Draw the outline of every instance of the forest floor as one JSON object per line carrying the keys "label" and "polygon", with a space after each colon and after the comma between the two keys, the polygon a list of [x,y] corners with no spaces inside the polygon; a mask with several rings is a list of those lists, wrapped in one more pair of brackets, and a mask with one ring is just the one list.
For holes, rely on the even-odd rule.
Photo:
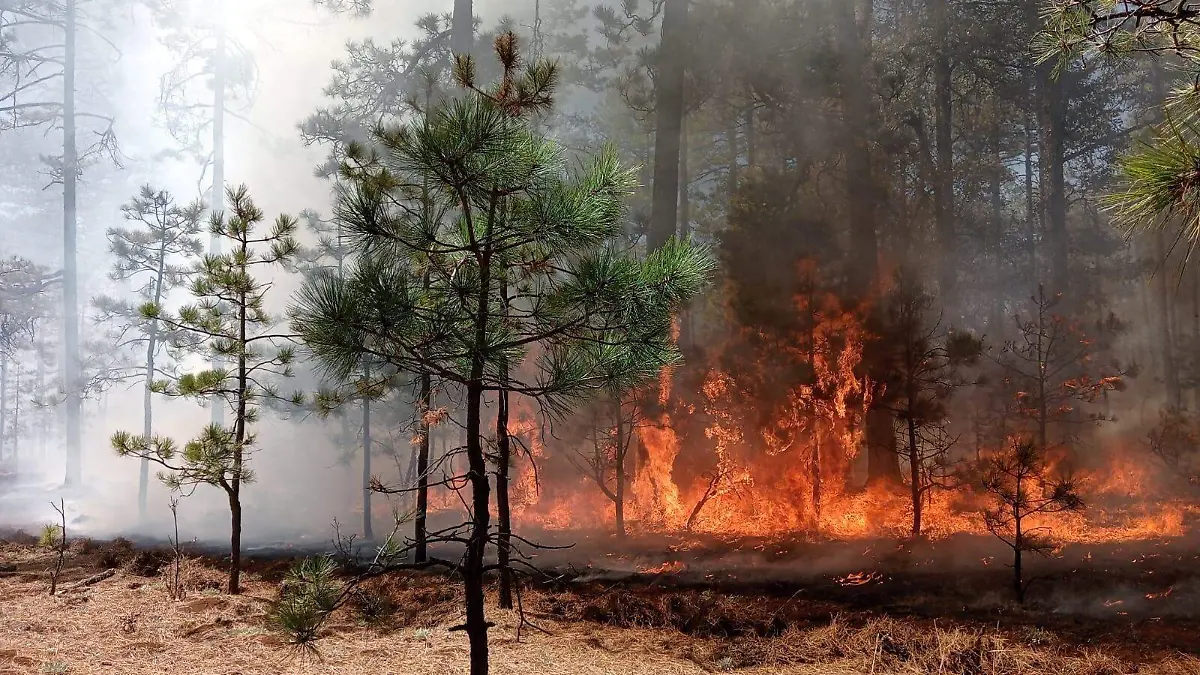
{"label": "forest floor", "polygon": [[[624,581],[585,579],[526,588],[521,597],[527,623],[516,613],[490,608],[492,671],[499,674],[576,675],[674,675],[727,672],[811,675],[936,673],[978,675],[1061,673],[1067,675],[1115,675],[1121,673],[1200,675],[1200,624],[1190,613],[1128,614],[1116,605],[1110,615],[1053,611],[1041,605],[975,611],[937,594],[948,581],[935,575],[916,592],[913,582],[894,585],[905,588],[903,603],[883,597],[887,584],[876,584],[858,601],[801,587],[791,593],[673,584],[671,575],[639,574]],[[172,602],[166,586],[173,574],[171,556],[159,550],[137,550],[127,542],[74,541],[60,577],[58,596],[48,595],[48,574],[56,557],[30,537],[12,536],[0,545],[0,675],[63,673],[233,675],[335,673],[438,675],[466,672],[467,646],[463,633],[447,630],[461,621],[459,585],[434,574],[404,574],[371,581],[349,606],[337,612],[313,654],[287,643],[267,627],[266,611],[278,595],[287,559],[250,560],[242,596],[223,595],[224,572],[215,558],[187,557],[180,567],[186,598]],[[72,585],[110,569],[114,574],[78,588]]]}

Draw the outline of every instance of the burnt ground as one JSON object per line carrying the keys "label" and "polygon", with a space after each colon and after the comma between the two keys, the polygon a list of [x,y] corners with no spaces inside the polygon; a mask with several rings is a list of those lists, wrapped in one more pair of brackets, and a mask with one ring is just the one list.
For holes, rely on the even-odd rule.
{"label": "burnt ground", "polygon": [[[1196,538],[1069,546],[1052,558],[1031,560],[1027,566],[1035,579],[1023,606],[1012,601],[1005,549],[994,540],[968,536],[916,544],[887,541],[820,542],[686,537],[638,537],[619,541],[607,535],[574,534],[572,547],[527,551],[543,573],[527,580],[522,602],[532,623],[561,631],[653,631],[678,637],[662,640],[661,649],[687,649],[682,658],[711,670],[717,662],[738,668],[807,661],[787,646],[841,660],[886,648],[902,661],[931,646],[921,640],[951,635],[998,640],[1067,659],[1101,654],[1128,664],[1142,664],[1142,672],[1200,672],[1200,661],[1187,661],[1184,670],[1160,671],[1145,665],[1181,655],[1200,656],[1200,542]],[[67,584],[111,567],[134,584],[161,586],[162,569],[172,557],[159,542],[96,542],[75,542],[63,582]],[[457,621],[458,586],[435,574],[404,574],[382,582],[377,591],[391,596],[364,604],[392,607],[398,627],[441,626],[441,620]],[[49,553],[37,550],[33,538],[10,533],[0,551],[0,611],[11,592],[30,597],[43,594]],[[248,576],[263,605],[269,604],[292,560],[321,551],[257,541],[249,546]],[[219,546],[191,546],[187,581],[196,593],[220,594],[222,573]],[[546,533],[536,538],[561,547],[568,544],[563,534]],[[827,636],[816,647],[812,635]]]}

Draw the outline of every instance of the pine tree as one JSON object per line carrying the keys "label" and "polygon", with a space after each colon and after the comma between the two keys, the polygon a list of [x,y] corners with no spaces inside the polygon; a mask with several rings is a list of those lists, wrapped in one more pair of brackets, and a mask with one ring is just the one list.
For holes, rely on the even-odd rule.
{"label": "pine tree", "polygon": [[[482,415],[486,391],[533,397],[551,410],[566,411],[607,383],[628,386],[651,379],[677,356],[670,338],[671,313],[701,286],[711,265],[704,251],[673,241],[642,262],[608,245],[622,234],[622,202],[632,189],[632,176],[609,151],[576,176],[563,171],[560,147],[532,133],[520,111],[548,105],[556,75],[554,66],[538,61],[522,69],[513,34],[497,40],[497,52],[506,73],[498,86],[485,92],[473,88],[472,61],[460,58],[457,76],[473,91],[411,123],[379,134],[379,162],[359,154],[360,166],[348,166],[339,208],[364,253],[344,281],[329,275],[304,287],[292,319],[296,330],[330,372],[344,377],[367,352],[404,371],[433,375],[464,388],[466,395],[466,472],[457,478],[469,485],[469,520],[449,536],[466,540],[467,551],[460,567],[466,589],[466,629],[470,642],[472,675],[488,672],[487,623],[484,613],[484,552],[490,541],[490,492]],[[429,181],[434,209],[421,208],[421,185]],[[506,285],[515,301],[503,301]]]}
{"label": "pine tree", "polygon": [[[202,254],[202,245],[199,238],[205,206],[199,202],[180,206],[170,194],[147,185],[122,209],[125,220],[133,226],[109,228],[110,251],[116,259],[109,277],[115,281],[128,281],[138,284],[134,290],[136,302],[101,296],[94,301],[103,319],[119,323],[121,338],[118,344],[144,347],[143,374],[144,389],[143,412],[145,437],[151,437],[153,429],[152,403],[153,385],[165,372],[160,358],[164,347],[171,342],[173,331],[163,328],[156,318],[146,318],[141,310],[144,305],[161,306],[172,292],[190,282],[194,266],[190,260]],[[149,470],[149,459],[142,458],[138,488],[139,517],[144,517],[146,512]]]}
{"label": "pine tree", "polygon": [[1048,554],[1056,547],[1043,528],[1029,528],[1029,518],[1041,515],[1083,510],[1084,504],[1078,493],[1078,486],[1071,478],[1051,475],[1046,463],[1045,454],[1034,441],[1019,441],[983,463],[982,487],[995,504],[984,512],[984,521],[987,528],[1013,551],[1013,592],[1019,603],[1024,601],[1028,585],[1024,580],[1023,553]]}
{"label": "pine tree", "polygon": [[[203,484],[220,488],[228,497],[231,519],[231,557],[227,592],[235,595],[240,589],[242,519],[241,490],[255,479],[249,464],[257,438],[250,428],[258,419],[261,405],[280,399],[277,379],[291,377],[295,353],[289,337],[272,330],[276,323],[266,311],[265,298],[272,284],[255,276],[288,262],[297,252],[296,221],[281,215],[266,234],[255,231],[265,218],[244,186],[227,190],[231,215],[214,215],[209,230],[229,246],[228,254],[204,256],[191,287],[197,301],[171,316],[162,306],[147,302],[142,308],[143,317],[185,335],[202,339],[205,352],[235,366],[182,375],[174,382],[156,380],[153,390],[161,394],[201,399],[219,396],[232,416],[231,425],[211,424],[180,450],[172,439],[159,435],[136,435],[120,430],[110,440],[118,455],[138,457],[159,464],[167,470],[159,478],[176,491]],[[289,400],[294,405],[301,405],[304,397],[298,393]]]}
{"label": "pine tree", "polygon": [[[82,443],[81,432],[83,388],[78,291],[77,239],[78,183],[83,167],[103,156],[119,164],[113,118],[99,110],[80,110],[77,81],[77,63],[81,48],[89,45],[100,17],[90,15],[74,0],[59,2],[36,0],[16,6],[0,6],[0,78],[0,113],[7,119],[1,127],[61,129],[62,142],[57,153],[47,159],[54,182],[62,184],[63,272],[63,337],[66,355],[62,365],[65,390],[66,436],[65,485],[78,485],[82,479]],[[80,149],[78,139],[82,131],[93,131],[96,140]]]}
{"label": "pine tree", "polygon": [[887,309],[886,330],[883,341],[891,346],[889,370],[893,375],[885,394],[887,407],[891,409],[903,427],[905,441],[901,454],[901,461],[907,464],[911,502],[913,512],[912,537],[921,537],[923,507],[927,494],[937,488],[954,487],[946,482],[948,455],[952,441],[946,437],[947,406],[956,389],[970,383],[962,371],[976,363],[982,352],[982,343],[970,333],[955,330],[942,326],[942,317],[933,316],[933,298],[919,286],[910,272],[898,274],[895,287],[885,300]]}

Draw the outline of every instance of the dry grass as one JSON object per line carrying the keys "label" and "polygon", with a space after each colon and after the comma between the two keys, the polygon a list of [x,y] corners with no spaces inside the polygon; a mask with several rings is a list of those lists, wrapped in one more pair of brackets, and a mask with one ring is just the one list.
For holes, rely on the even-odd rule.
{"label": "dry grass", "polygon": [[[181,602],[170,601],[164,576],[147,577],[164,559],[90,544],[77,547],[67,581],[88,575],[99,561],[120,563],[121,572],[83,591],[50,598],[38,569],[47,553],[11,546],[0,550],[0,559],[25,571],[0,577],[0,675],[55,673],[242,675],[341,673],[436,675],[466,673],[467,647],[463,633],[446,630],[462,620],[457,587],[429,576],[399,576],[374,581],[351,606],[339,612],[320,641],[317,656],[299,651],[265,629],[265,612],[280,590],[269,571],[246,573],[246,594],[234,598],[219,593],[225,574],[204,561],[186,560],[182,576],[187,595]],[[524,628],[520,644],[516,640],[517,615],[491,608],[493,673],[552,675],[688,675],[727,671],[808,675],[872,674],[1021,675],[1112,675],[1135,672],[1135,666],[1100,652],[1082,652],[1041,633],[1022,638],[955,628],[928,629],[914,622],[886,619],[785,624],[718,595],[698,593],[647,599],[628,593],[588,597],[527,591],[524,600],[536,623],[551,634]],[[1137,665],[1140,674],[1200,675],[1200,662],[1182,657]]]}

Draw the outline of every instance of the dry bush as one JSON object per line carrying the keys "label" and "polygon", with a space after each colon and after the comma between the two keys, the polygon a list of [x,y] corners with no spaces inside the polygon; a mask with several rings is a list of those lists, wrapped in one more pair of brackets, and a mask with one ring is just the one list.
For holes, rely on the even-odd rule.
{"label": "dry bush", "polygon": [[169,561],[169,556],[159,551],[147,550],[140,550],[128,557],[126,567],[129,573],[137,576],[149,578],[160,576],[161,568]]}

